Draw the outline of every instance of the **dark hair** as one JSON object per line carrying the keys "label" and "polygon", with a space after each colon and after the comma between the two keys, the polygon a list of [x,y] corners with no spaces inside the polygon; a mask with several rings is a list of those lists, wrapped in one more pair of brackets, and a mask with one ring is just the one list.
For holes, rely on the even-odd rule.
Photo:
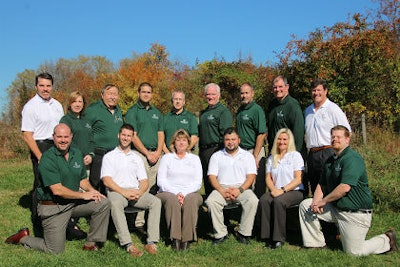
{"label": "dark hair", "polygon": [[319,85],[322,85],[324,90],[327,90],[328,88],[328,86],[325,80],[319,79],[318,78],[312,81],[310,86],[311,88],[311,90],[315,88]]}
{"label": "dark hair", "polygon": [[339,130],[343,130],[344,132],[345,137],[350,137],[350,132],[348,128],[342,125],[336,125],[338,126],[334,126],[331,130],[331,135],[333,131]]}
{"label": "dark hair", "polygon": [[39,78],[44,79],[50,80],[52,85],[53,85],[53,79],[52,75],[46,72],[45,73],[41,73],[37,75],[36,74],[35,81],[35,87],[38,83]]}
{"label": "dark hair", "polygon": [[138,92],[140,92],[142,87],[147,86],[148,86],[152,89],[150,90],[153,90],[153,86],[148,82],[142,82],[138,87]]}
{"label": "dark hair", "polygon": [[121,127],[119,131],[119,133],[121,133],[123,129],[132,130],[130,131],[134,132],[134,128],[131,124],[127,123],[124,123]]}
{"label": "dark hair", "polygon": [[239,136],[238,131],[236,127],[231,127],[227,128],[224,132],[224,136],[229,134],[233,134],[234,133]]}

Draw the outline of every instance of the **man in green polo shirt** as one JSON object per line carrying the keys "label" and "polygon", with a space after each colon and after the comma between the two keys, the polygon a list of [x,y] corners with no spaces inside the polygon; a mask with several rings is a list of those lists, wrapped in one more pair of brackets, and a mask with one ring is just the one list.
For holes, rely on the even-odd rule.
{"label": "man in green polo shirt", "polygon": [[218,84],[210,83],[205,86],[204,93],[208,106],[201,112],[199,120],[199,156],[201,160],[203,171],[203,182],[206,196],[208,196],[213,190],[208,178],[208,169],[209,161],[213,153],[223,148],[223,134],[226,129],[232,126],[233,119],[231,111],[220,102],[220,88]]}
{"label": "man in green polo shirt", "polygon": [[118,105],[119,93],[119,88],[113,84],[106,84],[101,91],[101,100],[92,104],[85,110],[84,117],[91,125],[92,129],[94,145],[94,153],[95,155],[93,159],[89,177],[91,184],[97,189],[105,190],[104,189],[100,182],[100,175],[103,156],[109,151],[115,148],[118,144],[118,132],[123,123],[123,119],[121,110]]}
{"label": "man in green polo shirt", "polygon": [[198,140],[198,123],[196,118],[193,114],[189,112],[184,109],[185,101],[185,93],[181,90],[177,89],[172,92],[171,103],[172,101],[172,110],[164,116],[164,127],[165,141],[165,145],[163,149],[164,153],[170,153],[170,142],[173,135],[177,130],[182,129],[186,130],[190,135],[190,146],[188,149],[190,150],[197,144]]}
{"label": "man in green polo shirt", "polygon": [[314,197],[302,201],[299,208],[300,222],[304,247],[309,248],[322,248],[326,247],[325,239],[321,227],[320,220],[329,222],[333,222],[337,224],[339,229],[343,250],[348,253],[357,256],[365,256],[371,254],[381,254],[390,251],[398,251],[395,231],[392,229],[383,234],[373,237],[369,240],[365,240],[367,234],[372,221],[372,199],[368,184],[367,172],[364,161],[360,155],[349,147],[350,141],[350,131],[345,126],[339,125],[331,128],[331,144],[336,154],[328,158],[324,165],[324,170],[314,193]]}
{"label": "man in green polo shirt", "polygon": [[277,76],[273,82],[273,90],[274,98],[269,105],[268,110],[268,150],[271,150],[276,133],[282,128],[289,128],[293,133],[295,140],[296,150],[300,152],[303,146],[304,134],[304,119],[302,110],[299,103],[296,99],[289,95],[289,85],[286,78],[282,76]]}
{"label": "man in green polo shirt", "polygon": [[[153,88],[151,84],[147,82],[139,84],[138,91],[139,100],[132,106],[128,110],[125,119],[127,123],[131,124],[135,129],[134,133],[133,144],[139,155],[142,159],[145,165],[149,185],[147,191],[147,192],[156,193],[156,177],[161,156],[164,144],[164,139],[163,118],[161,112],[154,106],[150,104],[152,98]],[[144,212],[139,212],[136,218],[135,225],[138,229],[142,229],[145,222],[144,217]]]}
{"label": "man in green polo shirt", "polygon": [[240,143],[240,147],[252,153],[255,159],[257,167],[257,174],[254,185],[254,192],[259,199],[266,191],[265,170],[265,152],[264,145],[266,134],[266,120],[264,110],[258,104],[254,102],[254,87],[249,83],[243,83],[240,88],[241,102],[242,104],[239,108],[236,117],[236,124],[241,142]]}
{"label": "man in green polo shirt", "polygon": [[70,128],[65,124],[60,123],[55,127],[53,136],[54,146],[44,152],[41,158],[39,166],[40,181],[38,189],[38,213],[42,220],[44,234],[44,238],[30,237],[28,228],[21,229],[19,232],[7,238],[6,243],[13,244],[22,244],[26,248],[30,248],[54,254],[62,253],[65,249],[66,233],[66,228],[71,217],[82,216],[90,216],[90,228],[83,250],[97,251],[106,240],[110,213],[110,204],[107,198],[102,194],[93,188],[87,179],[86,169],[83,160],[83,154],[79,149],[71,148],[72,134]]}

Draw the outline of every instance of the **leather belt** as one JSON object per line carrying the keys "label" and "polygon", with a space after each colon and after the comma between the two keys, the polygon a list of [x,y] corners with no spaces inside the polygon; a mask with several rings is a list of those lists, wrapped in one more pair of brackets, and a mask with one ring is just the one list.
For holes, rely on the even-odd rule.
{"label": "leather belt", "polygon": [[371,214],[373,210],[371,209],[360,209],[356,210],[340,210],[344,212],[355,213],[360,213]]}
{"label": "leather belt", "polygon": [[51,139],[46,139],[42,140],[36,140],[35,139],[36,143],[41,143],[54,144],[54,141]]}
{"label": "leather belt", "polygon": [[316,147],[310,148],[310,152],[313,153],[318,152],[329,148],[333,148],[332,147],[331,145],[325,145],[327,146]]}
{"label": "leather belt", "polygon": [[40,201],[39,204],[44,205],[57,205],[59,204],[52,201],[42,200],[44,201]]}

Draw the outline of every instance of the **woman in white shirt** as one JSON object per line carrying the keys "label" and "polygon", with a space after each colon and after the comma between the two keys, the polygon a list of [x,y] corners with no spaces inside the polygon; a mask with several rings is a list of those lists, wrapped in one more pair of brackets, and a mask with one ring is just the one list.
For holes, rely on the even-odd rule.
{"label": "woman in white shirt", "polygon": [[266,183],[269,190],[260,198],[259,203],[261,210],[261,238],[266,240],[266,247],[274,249],[281,247],[284,243],[286,239],[286,208],[300,203],[303,199],[303,194],[304,188],[302,182],[302,173],[304,170],[304,161],[300,153],[296,151],[294,137],[290,129],[282,128],[277,132],[267,164],[266,169]]}
{"label": "woman in white shirt", "polygon": [[165,211],[165,215],[167,226],[170,232],[170,238],[172,241],[172,248],[177,251],[189,249],[189,245],[190,241],[197,240],[196,228],[198,216],[198,210],[203,201],[202,197],[198,192],[202,184],[202,168],[200,160],[198,156],[191,153],[188,149],[190,145],[190,136],[185,130],[179,129],[174,134],[171,140],[170,147],[171,153],[165,154],[161,159],[157,176],[157,183],[159,190],[157,195],[162,201]]}

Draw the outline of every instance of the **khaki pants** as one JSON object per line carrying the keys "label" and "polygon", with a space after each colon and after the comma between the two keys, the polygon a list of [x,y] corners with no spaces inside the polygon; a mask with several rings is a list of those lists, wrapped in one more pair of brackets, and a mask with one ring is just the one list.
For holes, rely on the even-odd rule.
{"label": "khaki pants", "polygon": [[107,199],[103,199],[99,202],[91,201],[82,201],[77,204],[73,203],[65,205],[43,205],[39,204],[38,209],[38,213],[41,218],[44,231],[44,238],[40,238],[28,236],[24,238],[22,244],[33,249],[39,250],[50,253],[57,254],[63,252],[65,248],[66,234],[67,225],[71,217],[79,217],[90,216],[90,229],[87,237],[87,241],[92,242],[106,242],[110,211],[110,203]]}
{"label": "khaki pants", "polygon": [[[144,155],[137,151],[139,156],[142,158],[146,170],[148,181],[148,188],[146,192],[151,192],[153,195],[155,192],[154,188],[156,185],[156,180],[160,159],[158,160],[156,164],[152,165],[149,164],[146,157]],[[145,213],[144,211],[142,212],[138,212],[136,217],[135,224],[136,227],[142,227],[145,223]],[[153,188],[152,192],[150,190]]]}
{"label": "khaki pants", "polygon": [[[257,210],[258,203],[258,199],[251,189],[247,189],[242,193],[238,196],[237,200],[240,202],[242,209],[240,224],[238,232],[244,236],[251,236],[255,217]],[[211,213],[211,217],[216,239],[224,237],[228,234],[227,227],[224,223],[223,208],[228,203],[218,191],[214,190],[205,201]]]}
{"label": "khaki pants", "polygon": [[384,234],[379,235],[365,241],[365,239],[371,224],[372,214],[357,212],[351,212],[341,211],[337,209],[329,202],[324,208],[324,212],[320,214],[315,214],[309,211],[309,208],[312,202],[312,198],[308,198],[300,203],[299,212],[301,229],[304,247],[322,247],[326,245],[319,220],[337,223],[340,233],[343,250],[348,253],[357,256],[365,256],[371,254],[380,254],[390,250],[389,238]]}
{"label": "khaki pants", "polygon": [[132,242],[132,241],[127,223],[124,208],[128,206],[128,205],[149,210],[148,218],[147,231],[147,242],[159,242],[159,227],[160,223],[161,201],[156,197],[148,193],[144,193],[137,201],[128,201],[125,197],[120,194],[115,192],[109,191],[108,193],[108,197],[111,203],[111,215],[118,234],[119,241],[121,246],[125,245]]}

